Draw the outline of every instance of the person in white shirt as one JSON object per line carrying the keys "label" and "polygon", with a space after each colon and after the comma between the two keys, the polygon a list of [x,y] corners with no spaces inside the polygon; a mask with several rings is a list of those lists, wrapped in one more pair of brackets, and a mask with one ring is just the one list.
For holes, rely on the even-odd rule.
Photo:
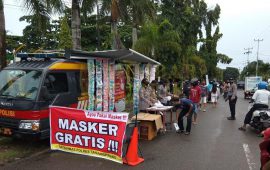
{"label": "person in white shirt", "polygon": [[245,124],[238,129],[244,131],[246,130],[246,125],[249,124],[252,118],[253,112],[258,109],[263,108],[268,108],[269,99],[270,97],[270,93],[267,89],[268,85],[268,83],[261,81],[258,85],[258,89],[254,94],[252,97],[251,102],[255,102],[254,103],[253,107],[249,110],[245,117],[244,123]]}

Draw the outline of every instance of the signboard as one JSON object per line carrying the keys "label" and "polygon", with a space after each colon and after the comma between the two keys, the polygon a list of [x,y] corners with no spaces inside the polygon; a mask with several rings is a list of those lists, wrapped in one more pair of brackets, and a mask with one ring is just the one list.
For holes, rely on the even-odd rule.
{"label": "signboard", "polygon": [[125,95],[126,97],[125,91],[126,79],[124,70],[117,70],[115,73],[115,107],[117,112],[120,112],[125,110]]}
{"label": "signboard", "polygon": [[51,147],[52,150],[59,150],[67,152],[91,156],[103,158],[111,160],[117,162],[122,163],[122,149],[128,115],[127,113],[105,112],[81,110],[74,109],[70,108],[60,107],[56,107],[52,106],[50,109],[50,123],[51,131],[50,135]]}

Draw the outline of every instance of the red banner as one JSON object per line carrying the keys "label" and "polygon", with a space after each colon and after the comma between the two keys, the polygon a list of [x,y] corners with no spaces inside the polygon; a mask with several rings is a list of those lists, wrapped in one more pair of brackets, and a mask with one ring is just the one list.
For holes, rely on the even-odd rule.
{"label": "red banner", "polygon": [[125,74],[124,70],[117,70],[115,73],[115,102],[116,102],[124,98],[125,98],[125,87],[126,83]]}
{"label": "red banner", "polygon": [[111,160],[117,162],[122,163],[122,150],[124,135],[125,135],[126,123],[128,119],[128,113],[103,112],[95,111],[79,110],[70,108],[60,107],[56,107],[52,106],[50,109],[51,143],[51,149],[92,156],[99,157]]}
{"label": "red banner", "polygon": [[121,112],[125,110],[125,95],[126,97],[125,90],[126,82],[126,78],[124,70],[116,70],[115,75],[115,109],[117,112]]}

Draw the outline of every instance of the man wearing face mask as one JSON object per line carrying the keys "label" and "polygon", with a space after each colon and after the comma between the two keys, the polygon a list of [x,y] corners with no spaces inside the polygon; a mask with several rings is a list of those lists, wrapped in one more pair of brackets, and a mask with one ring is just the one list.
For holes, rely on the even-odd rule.
{"label": "man wearing face mask", "polygon": [[229,100],[229,104],[231,115],[231,116],[226,118],[229,120],[235,120],[235,109],[237,98],[237,86],[234,81],[233,78],[230,78],[229,80],[230,86],[228,92],[228,94],[226,95],[228,95],[225,101]]}
{"label": "man wearing face mask", "polygon": [[144,78],[141,83],[141,88],[139,92],[139,98],[140,96],[139,104],[140,112],[145,112],[146,114],[146,109],[153,105],[154,104],[151,100],[151,91],[149,87],[148,89],[149,81],[145,78]]}

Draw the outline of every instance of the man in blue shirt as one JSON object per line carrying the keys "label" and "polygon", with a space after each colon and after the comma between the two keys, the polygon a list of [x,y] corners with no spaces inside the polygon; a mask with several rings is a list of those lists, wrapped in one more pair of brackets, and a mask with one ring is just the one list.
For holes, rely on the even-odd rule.
{"label": "man in blue shirt", "polygon": [[184,131],[183,122],[183,118],[186,117],[187,117],[187,122],[185,135],[189,135],[191,130],[192,119],[192,115],[195,110],[195,108],[194,103],[190,100],[185,98],[181,98],[179,101],[180,106],[182,109],[182,110],[179,115],[178,118],[178,125],[180,129],[180,130],[176,132],[179,133],[183,133]]}

